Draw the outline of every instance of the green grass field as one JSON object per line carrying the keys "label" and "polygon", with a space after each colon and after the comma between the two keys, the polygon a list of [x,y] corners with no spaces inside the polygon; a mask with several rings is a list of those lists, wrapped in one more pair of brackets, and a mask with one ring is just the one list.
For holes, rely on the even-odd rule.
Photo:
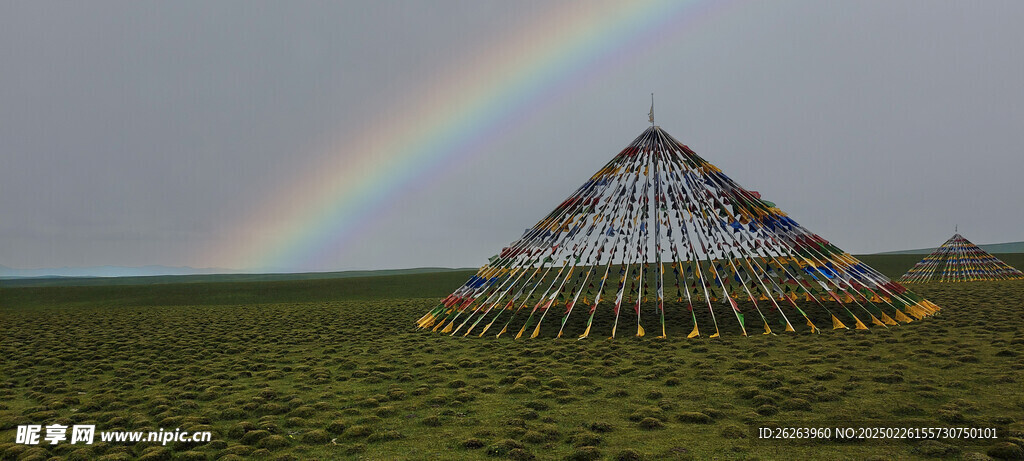
{"label": "green grass field", "polygon": [[[470,274],[458,271],[336,279],[0,288],[0,459],[323,459],[893,459],[987,459],[987,454],[1024,457],[1024,283],[1006,282],[913,285],[914,289],[945,309],[937,316],[899,327],[793,335],[739,337],[733,334],[716,339],[634,337],[573,339],[456,338],[415,329],[413,322]],[[97,430],[176,428],[214,431],[213,442],[205,444],[14,445],[18,424],[97,424]],[[870,440],[760,440],[758,427],[970,427],[999,429],[1000,439]],[[917,260],[913,254],[861,257],[888,275],[899,275]]]}

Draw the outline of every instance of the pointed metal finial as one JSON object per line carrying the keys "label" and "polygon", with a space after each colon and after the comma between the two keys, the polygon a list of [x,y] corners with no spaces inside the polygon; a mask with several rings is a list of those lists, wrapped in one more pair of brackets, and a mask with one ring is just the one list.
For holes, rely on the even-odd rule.
{"label": "pointed metal finial", "polygon": [[649,121],[652,125],[653,127],[654,123],[654,94],[652,91],[651,96],[651,107],[649,113]]}

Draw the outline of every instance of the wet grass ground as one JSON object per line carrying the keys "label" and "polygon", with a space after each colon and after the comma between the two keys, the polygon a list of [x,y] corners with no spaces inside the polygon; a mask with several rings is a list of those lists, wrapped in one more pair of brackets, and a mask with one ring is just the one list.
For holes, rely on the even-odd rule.
{"label": "wet grass ground", "polygon": [[[1021,454],[1024,402],[1024,283],[1006,282],[916,285],[912,288],[945,309],[935,317],[889,329],[742,337],[732,334],[715,339],[633,337],[574,339],[455,338],[415,329],[414,322],[464,277],[457,273],[447,286],[425,275],[322,281],[117,287],[43,288],[7,288],[0,292],[0,459],[235,459],[257,457],[272,459],[709,459],[923,459],[940,457],[970,459]],[[200,445],[116,444],[37,446],[13,445],[17,424],[97,424],[97,430],[176,428],[214,431],[213,442]],[[775,426],[808,427],[992,427],[1000,429],[999,440],[759,440],[756,428]]]}

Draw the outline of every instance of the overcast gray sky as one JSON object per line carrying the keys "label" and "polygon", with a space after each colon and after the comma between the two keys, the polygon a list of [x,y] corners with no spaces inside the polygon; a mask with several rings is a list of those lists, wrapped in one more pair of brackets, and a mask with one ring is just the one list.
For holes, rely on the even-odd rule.
{"label": "overcast gray sky", "polygon": [[[694,1],[666,31],[617,36],[591,64],[550,79],[547,90],[525,95],[542,101],[517,101],[523,109],[497,118],[471,152],[452,164],[440,163],[429,180],[411,181],[361,219],[359,232],[315,243],[315,257],[288,261],[287,270],[477,266],[548,212],[646,127],[650,92],[656,93],[658,124],[749,189],[757,190],[803,225],[853,254],[936,246],[952,235],[954,225],[976,244],[1023,240],[1024,147],[1024,2],[886,1],[733,1],[723,6]],[[218,248],[241,245],[240,224],[250,222],[266,203],[301,188],[304,173],[324,161],[357,158],[360,154],[330,147],[375,125],[401,133],[412,120],[395,101],[472,66],[501,45],[501,39],[526,32],[558,37],[545,17],[565,1],[436,1],[424,2],[0,2],[0,264],[20,268],[108,265],[210,266],[237,269],[240,259],[217,260]],[[574,8],[584,15],[592,3],[582,1]]]}

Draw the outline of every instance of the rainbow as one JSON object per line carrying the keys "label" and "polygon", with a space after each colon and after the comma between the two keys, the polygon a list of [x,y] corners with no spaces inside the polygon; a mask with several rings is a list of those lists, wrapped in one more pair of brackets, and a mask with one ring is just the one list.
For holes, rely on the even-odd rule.
{"label": "rainbow", "polygon": [[666,38],[692,27],[694,22],[724,8],[722,2],[669,0],[637,2],[585,2],[571,5],[560,2],[533,25],[523,28],[510,37],[501,37],[482,53],[464,60],[453,72],[397,98],[394,106],[382,110],[389,116],[361,131],[359,136],[331,149],[344,153],[311,167],[283,191],[277,191],[233,233],[231,243],[203,249],[201,260],[220,267],[305,270],[335,266],[338,261],[324,261],[320,255],[337,256],[323,249],[347,244],[372,227],[372,222],[389,209],[396,198],[440,176],[440,172],[475,152],[496,133],[529,118],[557,95],[588,79],[616,70],[616,65],[639,45],[666,43]]}

